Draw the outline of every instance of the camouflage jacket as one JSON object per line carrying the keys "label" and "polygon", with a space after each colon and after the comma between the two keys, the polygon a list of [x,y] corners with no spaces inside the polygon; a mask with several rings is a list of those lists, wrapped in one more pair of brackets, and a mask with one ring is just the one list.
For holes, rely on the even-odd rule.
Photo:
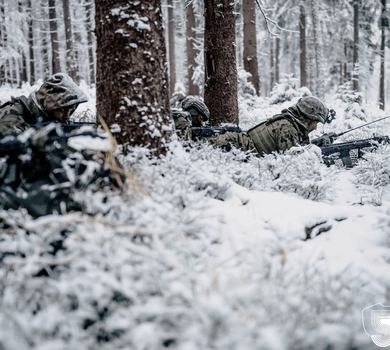
{"label": "camouflage jacket", "polygon": [[192,135],[191,128],[192,126],[190,121],[188,120],[183,116],[179,115],[179,116],[173,118],[174,122],[175,128],[179,135],[182,140],[187,141],[192,140]]}
{"label": "camouflage jacket", "polygon": [[42,85],[37,92],[33,92],[27,97],[23,96],[19,97],[12,97],[11,100],[0,106],[0,137],[11,134],[22,132],[29,128],[32,123],[43,122],[56,121],[56,119],[50,116],[46,111],[67,107],[73,107],[72,113],[76,109],[79,103],[87,102],[88,98],[84,93],[73,81],[70,77],[65,74],[57,73]]}
{"label": "camouflage jacket", "polygon": [[294,146],[301,145],[306,145],[310,143],[308,127],[306,120],[301,116],[295,106],[282,110],[282,113],[273,117],[249,130],[247,133],[253,142],[259,155],[268,154],[277,151],[284,151],[289,149]]}

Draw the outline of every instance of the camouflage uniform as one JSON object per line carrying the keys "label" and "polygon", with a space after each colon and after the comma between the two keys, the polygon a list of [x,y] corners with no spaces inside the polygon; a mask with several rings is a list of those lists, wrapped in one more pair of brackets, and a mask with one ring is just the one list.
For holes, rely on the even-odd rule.
{"label": "camouflage uniform", "polygon": [[[201,116],[204,121],[208,121],[210,117],[209,111],[207,107],[201,99],[196,97],[188,96],[182,100],[181,103],[182,110],[191,114],[191,118],[186,118],[182,115],[174,115],[174,120],[175,128],[179,133],[181,139],[187,141],[192,139],[192,135],[191,128],[194,126],[201,126],[199,117]],[[199,125],[196,124],[199,123]]]}
{"label": "camouflage uniform", "polygon": [[32,123],[43,122],[57,121],[54,117],[50,116],[49,112],[57,109],[66,108],[72,108],[71,113],[77,108],[78,104],[89,101],[87,97],[84,93],[73,81],[67,74],[57,73],[44,83],[37,92],[33,92],[27,97],[23,96],[19,97],[12,97],[10,101],[0,106],[0,137],[10,134],[19,133],[29,128]]}
{"label": "camouflage uniform", "polygon": [[296,105],[283,110],[280,114],[273,117],[263,122],[244,133],[227,133],[209,140],[212,145],[226,148],[229,145],[234,146],[244,151],[249,151],[253,150],[257,151],[259,155],[269,154],[275,151],[279,152],[287,150],[294,146],[301,145],[306,145],[310,143],[309,135],[309,125],[306,119],[324,123],[328,110],[323,102],[314,97],[309,96],[300,99]]}

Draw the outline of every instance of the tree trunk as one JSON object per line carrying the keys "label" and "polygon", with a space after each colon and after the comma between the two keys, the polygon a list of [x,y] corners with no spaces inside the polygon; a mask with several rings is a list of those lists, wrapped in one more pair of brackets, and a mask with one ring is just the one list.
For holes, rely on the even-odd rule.
{"label": "tree trunk", "polygon": [[304,2],[301,2],[300,5],[299,27],[300,35],[300,83],[301,87],[306,86],[307,86],[307,71],[306,44],[306,15],[305,11]]}
{"label": "tree trunk", "polygon": [[280,54],[280,38],[278,37],[276,37],[275,46],[275,81],[276,83],[280,83],[280,66],[279,62]]}
{"label": "tree trunk", "polygon": [[243,4],[244,38],[244,69],[248,72],[252,74],[249,80],[254,86],[258,95],[259,93],[259,76],[258,67],[257,50],[256,27],[256,21],[255,0],[243,0]]}
{"label": "tree trunk", "polygon": [[210,111],[211,118],[211,125],[217,125],[224,122],[234,123],[238,123],[237,79],[235,36],[235,19],[233,13],[235,3],[230,0],[221,0],[216,2],[213,0],[205,0],[205,34],[204,43],[205,65],[205,93],[204,100]]}
{"label": "tree trunk", "polygon": [[195,60],[196,52],[194,47],[193,42],[195,38],[195,34],[193,30],[196,27],[194,10],[193,8],[193,4],[189,3],[187,7],[186,35],[187,60],[188,68],[188,95],[199,95],[199,86],[195,85],[192,78],[193,76],[196,64]]}
{"label": "tree trunk", "polygon": [[271,38],[270,40],[270,78],[270,90],[271,92],[273,88],[275,83],[275,79],[274,56],[274,42]]}
{"label": "tree trunk", "polygon": [[89,2],[86,5],[86,20],[85,18],[86,24],[87,35],[88,47],[89,66],[90,80],[90,84],[95,84],[95,66],[93,50],[93,31],[92,24],[91,19],[92,21],[91,10],[92,4],[93,3]]}
{"label": "tree trunk", "polygon": [[353,60],[353,74],[352,78],[353,82],[353,90],[358,92],[359,88],[358,59],[359,37],[359,7],[360,3],[359,0],[354,0],[354,39]]}
{"label": "tree trunk", "polygon": [[73,46],[73,42],[72,27],[70,13],[69,0],[63,0],[63,4],[64,20],[65,27],[66,49],[66,69],[68,74],[72,79],[76,80],[77,69],[77,65],[75,59]]}
{"label": "tree trunk", "polygon": [[171,97],[174,92],[176,80],[175,59],[175,46],[174,37],[175,33],[174,12],[174,7],[173,0],[168,0],[168,30],[169,52],[169,90]]}
{"label": "tree trunk", "polygon": [[28,35],[29,53],[30,73],[30,79],[29,81],[32,86],[35,82],[35,70],[34,51],[33,30],[33,21],[31,4],[31,0],[28,0],[27,7],[28,5],[28,15],[29,13],[28,22]]}
{"label": "tree trunk", "polygon": [[385,49],[386,39],[385,30],[388,25],[388,20],[386,16],[386,0],[381,0],[382,9],[381,24],[381,37],[380,60],[380,79],[379,104],[381,109],[385,111]]}
{"label": "tree trunk", "polygon": [[142,0],[142,2],[130,2],[126,0],[95,0],[95,31],[97,39],[97,87],[96,91],[97,107],[97,115],[102,116],[109,127],[113,130],[115,139],[121,144],[137,145],[148,147],[159,153],[163,153],[165,143],[169,136],[167,132],[171,123],[169,100],[169,92],[165,42],[161,6],[161,0]]}
{"label": "tree trunk", "polygon": [[[49,46],[48,35],[49,29],[46,21],[41,21],[41,30],[42,34],[41,41],[42,44],[41,49],[42,71],[42,76],[39,78],[43,78],[43,80],[47,80],[50,76],[49,50]],[[47,2],[45,0],[41,5],[41,14],[42,18],[47,19],[44,7],[45,7]]]}
{"label": "tree trunk", "polygon": [[55,0],[49,0],[49,9],[50,31],[51,40],[52,58],[52,72],[53,74],[57,73],[61,71],[60,67],[59,48],[58,38],[57,31],[57,26],[56,5]]}
{"label": "tree trunk", "polygon": [[316,75],[315,73],[316,81],[316,93],[319,98],[323,98],[325,93],[324,73],[323,64],[322,46],[319,33],[319,20],[317,2],[319,0],[311,0],[312,19],[313,25],[313,31],[314,49],[315,55]]}

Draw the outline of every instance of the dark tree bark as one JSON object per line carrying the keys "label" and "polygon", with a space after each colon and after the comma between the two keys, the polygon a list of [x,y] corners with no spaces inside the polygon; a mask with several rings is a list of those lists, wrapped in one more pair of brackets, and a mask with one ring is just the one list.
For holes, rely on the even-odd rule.
{"label": "dark tree bark", "polygon": [[168,0],[168,31],[169,53],[169,87],[170,94],[171,96],[174,92],[176,80],[175,59],[175,49],[174,36],[175,32],[174,13],[174,7],[173,0]]}
{"label": "dark tree bark", "polygon": [[142,2],[130,2],[126,0],[95,0],[95,20],[97,43],[97,115],[102,116],[109,127],[116,130],[114,136],[120,144],[147,146],[159,153],[165,152],[164,144],[168,138],[167,130],[171,123],[169,100],[169,92],[165,42],[161,8],[161,0],[142,0]]}
{"label": "dark tree bark", "polygon": [[66,49],[66,69],[68,74],[72,79],[76,79],[77,69],[77,65],[75,59],[73,44],[72,26],[71,21],[70,9],[69,4],[69,0],[63,0],[63,4],[64,20],[65,27]]}
{"label": "dark tree bark", "polygon": [[199,87],[193,83],[192,77],[195,69],[196,61],[195,63],[196,52],[193,43],[195,36],[193,29],[196,25],[195,20],[195,16],[192,2],[191,4],[190,2],[187,7],[186,35],[187,60],[188,68],[188,95],[199,95]]}
{"label": "dark tree bark", "polygon": [[52,72],[53,74],[57,73],[61,71],[60,66],[59,50],[57,23],[56,7],[56,3],[55,0],[49,0],[49,9],[50,31],[51,40],[52,62]]}
{"label": "dark tree bark", "polygon": [[275,83],[275,73],[274,62],[274,42],[271,38],[270,43],[270,90],[271,92],[273,88]]}
{"label": "dark tree bark", "polygon": [[35,82],[35,70],[34,51],[33,30],[33,20],[32,15],[31,0],[28,0],[27,7],[28,5],[28,15],[29,13],[28,22],[28,35],[29,53],[30,73],[30,83],[32,86]]}
{"label": "dark tree bark", "polygon": [[90,79],[90,84],[95,84],[95,66],[93,50],[93,30],[91,20],[92,22],[91,10],[92,4],[93,3],[89,2],[86,5],[86,28],[87,32],[88,48],[89,65]]}
{"label": "dark tree bark", "polygon": [[386,16],[386,0],[381,0],[382,9],[381,20],[381,37],[380,60],[380,83],[379,100],[380,108],[385,111],[385,49],[386,39],[385,30],[388,25],[388,19]]}
{"label": "dark tree bark", "polygon": [[237,79],[235,36],[235,19],[233,13],[235,3],[230,0],[222,0],[218,1],[210,0],[205,0],[205,36],[204,43],[205,65],[205,93],[204,100],[210,111],[211,118],[211,125],[217,125],[223,122],[238,123]]}
{"label": "dark tree bark", "polygon": [[280,43],[280,39],[278,36],[275,41],[275,82],[278,83],[280,82]]}
{"label": "dark tree bark", "polygon": [[256,21],[255,0],[243,0],[243,10],[244,32],[244,69],[252,74],[249,80],[254,86],[258,95],[259,93],[259,85],[260,87],[259,78],[257,51],[256,26]]}
{"label": "dark tree bark", "polygon": [[353,82],[353,90],[358,92],[359,88],[359,78],[357,70],[358,70],[358,59],[359,37],[359,9],[360,1],[358,0],[354,0],[353,9],[354,7],[354,38],[353,59],[353,74],[352,78]]}
{"label": "dark tree bark", "polygon": [[299,25],[300,37],[300,83],[301,87],[306,86],[307,86],[307,67],[306,62],[307,64],[306,45],[306,16],[304,4],[305,3],[301,2],[300,7]]}

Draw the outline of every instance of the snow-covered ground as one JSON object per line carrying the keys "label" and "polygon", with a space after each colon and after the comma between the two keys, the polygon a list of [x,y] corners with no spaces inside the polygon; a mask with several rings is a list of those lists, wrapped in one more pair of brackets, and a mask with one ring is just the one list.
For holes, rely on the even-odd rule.
{"label": "snow-covered ground", "polygon": [[[374,304],[390,305],[390,183],[389,146],[381,146],[350,170],[338,165],[328,167],[323,164],[318,147],[299,147],[284,154],[258,158],[236,151],[225,153],[206,144],[184,148],[178,140],[172,140],[167,156],[155,158],[145,148],[134,148],[121,160],[132,174],[126,190],[93,192],[90,188],[75,194],[75,199],[84,205],[84,211],[33,219],[24,211],[0,211],[0,349],[126,349],[149,350],[169,348],[186,350],[227,349],[291,350],[300,349],[373,349],[378,348],[366,333],[362,323],[362,309]],[[240,96],[240,125],[244,130],[292,105],[304,92],[280,86],[271,100],[256,98],[242,92]],[[385,116],[384,112],[367,104],[352,103],[357,96],[346,92],[327,99],[328,107],[336,110],[336,120],[325,128],[325,132],[341,132]],[[343,136],[342,140],[367,137],[373,134],[390,135],[390,118]],[[10,95],[27,94],[35,87],[26,86],[23,90],[0,89],[0,101],[4,102]],[[84,86],[92,100],[79,111],[94,111],[94,91]],[[278,101],[276,94],[286,97],[292,101]],[[313,136],[319,136],[323,130],[321,125]],[[366,329],[373,334],[372,326],[365,324]]]}

